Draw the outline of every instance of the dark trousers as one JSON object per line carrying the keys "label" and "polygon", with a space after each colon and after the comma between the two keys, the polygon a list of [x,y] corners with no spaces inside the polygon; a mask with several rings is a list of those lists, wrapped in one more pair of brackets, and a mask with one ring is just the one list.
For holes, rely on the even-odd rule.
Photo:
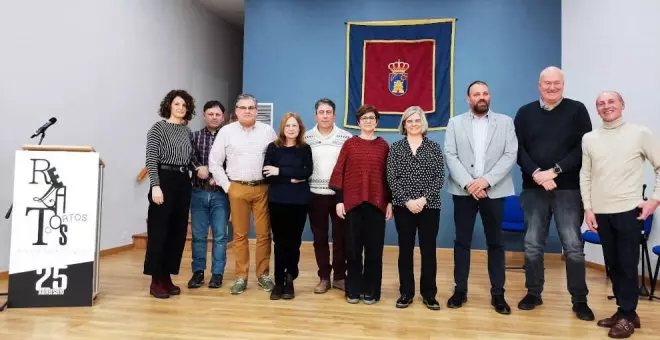
{"label": "dark trousers", "polygon": [[529,294],[541,297],[544,284],[544,250],[549,230],[550,220],[554,215],[555,223],[566,260],[567,287],[573,303],[580,302],[586,302],[588,291],[585,276],[585,266],[584,243],[581,234],[581,229],[584,213],[581,197],[579,190],[558,190],[546,191],[542,189],[524,189],[520,197],[526,227],[525,240],[525,263],[526,285]]}
{"label": "dark trousers", "polygon": [[300,257],[300,253],[301,239],[306,220],[309,207],[306,205],[284,204],[269,202],[269,215],[273,235],[274,247],[275,283],[279,285],[283,285],[285,281],[285,274],[290,274],[294,280],[299,274],[299,270],[298,266]]}
{"label": "dark trousers", "polygon": [[[347,226],[346,237],[347,272],[346,287],[346,294],[350,296],[369,295],[379,301],[381,293],[382,271],[382,262],[385,231],[385,213],[375,206],[368,203],[363,203],[349,210],[346,215]],[[361,259],[364,250],[364,265]]]}
{"label": "dark trousers", "polygon": [[421,269],[420,292],[423,297],[433,297],[437,294],[436,277],[437,270],[436,247],[436,241],[439,228],[440,209],[425,209],[415,215],[405,207],[394,206],[394,216],[396,227],[398,234],[399,254],[398,259],[398,266],[400,285],[399,290],[402,295],[414,296],[415,292],[414,275],[414,265],[413,258],[416,234],[419,230],[419,244],[421,255]]}
{"label": "dark trousers", "polygon": [[[344,254],[345,224],[343,219],[339,218],[336,213],[336,195],[324,195],[312,194],[309,218],[314,241],[313,243],[316,261],[318,266],[318,276],[322,279],[329,280],[332,271],[334,280],[343,280],[346,276],[346,260]],[[332,265],[330,265],[329,236],[329,217],[332,222]]]}
{"label": "dark trousers", "polygon": [[640,234],[643,227],[642,221],[637,220],[639,209],[635,209],[626,212],[610,214],[596,214],[599,235],[601,240],[605,262],[609,267],[609,273],[618,307],[618,313],[625,317],[633,317],[638,303],[638,266],[640,250]]}
{"label": "dark trousers", "polygon": [[174,274],[178,274],[186,239],[191,199],[191,186],[189,174],[174,171],[160,170],[159,174],[161,191],[163,192],[164,202],[160,205],[155,204],[152,199],[152,190],[150,189],[148,195],[149,203],[147,225],[148,238],[144,264],[144,275],[163,276]]}
{"label": "dark trousers", "polygon": [[504,210],[504,198],[474,200],[473,196],[463,196],[453,195],[454,207],[454,216],[456,231],[456,235],[454,247],[454,269],[455,291],[467,294],[470,263],[471,244],[476,216],[479,211],[482,220],[487,244],[488,264],[488,269],[491,285],[491,295],[503,295],[505,280],[505,257],[501,234],[501,227]]}

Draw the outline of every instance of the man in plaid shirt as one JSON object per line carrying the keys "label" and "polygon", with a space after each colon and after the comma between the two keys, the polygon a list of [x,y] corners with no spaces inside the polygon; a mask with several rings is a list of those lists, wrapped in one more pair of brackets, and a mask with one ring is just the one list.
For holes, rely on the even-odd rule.
{"label": "man in plaid shirt", "polygon": [[227,195],[222,188],[216,184],[208,168],[208,157],[218,131],[224,120],[225,107],[218,101],[209,101],[204,106],[204,119],[207,126],[191,134],[191,140],[193,148],[192,163],[195,169],[195,174],[192,179],[193,188],[191,201],[192,233],[192,269],[193,275],[188,284],[188,288],[200,288],[204,282],[204,273],[206,266],[208,227],[211,226],[213,237],[212,248],[211,277],[209,283],[209,288],[221,288],[226,261],[226,232],[229,215],[229,201]]}

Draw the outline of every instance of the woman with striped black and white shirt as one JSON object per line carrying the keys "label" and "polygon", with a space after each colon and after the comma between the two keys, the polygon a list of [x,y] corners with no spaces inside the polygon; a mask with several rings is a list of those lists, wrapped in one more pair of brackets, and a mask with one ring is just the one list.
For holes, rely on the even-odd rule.
{"label": "woman with striped black and white shirt", "polygon": [[144,267],[144,274],[153,276],[149,293],[157,298],[167,298],[171,295],[178,295],[181,291],[179,287],[173,284],[170,274],[178,274],[186,239],[191,193],[191,184],[189,172],[192,150],[190,136],[191,132],[186,125],[195,114],[194,98],[184,90],[171,90],[160,103],[159,115],[165,119],[156,122],[147,133],[146,160],[150,181],[148,220],[148,239]]}

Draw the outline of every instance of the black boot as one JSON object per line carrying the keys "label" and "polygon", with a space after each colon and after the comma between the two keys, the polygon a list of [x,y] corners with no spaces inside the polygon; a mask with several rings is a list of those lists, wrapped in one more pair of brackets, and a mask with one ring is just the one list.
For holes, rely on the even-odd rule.
{"label": "black boot", "polygon": [[282,296],[284,290],[284,286],[282,285],[276,284],[270,294],[270,300],[279,300],[283,297]]}
{"label": "black boot", "polygon": [[188,284],[188,288],[199,288],[204,282],[204,271],[196,271],[198,272],[194,272],[192,277],[189,281]]}
{"label": "black boot", "polygon": [[285,279],[284,290],[282,296],[283,299],[292,299],[295,297],[295,293],[293,281],[294,281],[292,276],[289,273],[285,274]]}
{"label": "black boot", "polygon": [[219,288],[222,286],[223,278],[223,274],[212,274],[211,278],[209,282],[209,288]]}

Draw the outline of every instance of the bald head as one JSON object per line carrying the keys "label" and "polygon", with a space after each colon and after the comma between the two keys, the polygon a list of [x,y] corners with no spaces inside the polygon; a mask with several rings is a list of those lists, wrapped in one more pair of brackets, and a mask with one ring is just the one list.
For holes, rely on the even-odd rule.
{"label": "bald head", "polygon": [[563,97],[564,83],[564,75],[561,69],[554,66],[551,66],[546,68],[540,73],[538,86],[542,101],[547,107],[555,107]]}
{"label": "bald head", "polygon": [[622,116],[623,109],[625,108],[625,104],[623,100],[621,95],[616,91],[604,91],[599,94],[596,100],[596,107],[599,115],[604,122],[610,122],[614,121],[618,119]]}
{"label": "bald head", "polygon": [[623,99],[620,93],[616,91],[611,90],[607,91],[604,91],[598,94],[596,101],[598,104],[598,102],[602,97],[611,96],[615,96],[619,101],[623,102]]}
{"label": "bald head", "polygon": [[539,82],[541,82],[546,78],[559,78],[563,81],[564,80],[564,76],[563,71],[559,68],[555,66],[549,66],[542,70],[539,76]]}

